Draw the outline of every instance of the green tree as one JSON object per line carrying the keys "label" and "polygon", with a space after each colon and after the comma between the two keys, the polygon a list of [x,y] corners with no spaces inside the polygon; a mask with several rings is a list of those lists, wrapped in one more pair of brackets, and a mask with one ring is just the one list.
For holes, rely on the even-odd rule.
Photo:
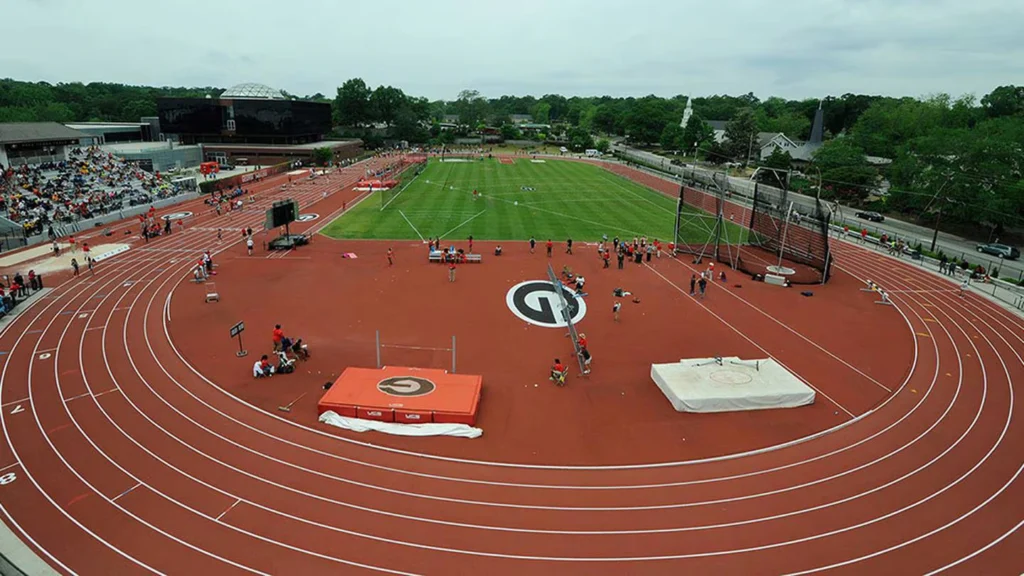
{"label": "green tree", "polygon": [[354,78],[346,81],[342,86],[337,88],[336,96],[334,102],[334,120],[339,126],[354,127],[360,126],[371,120],[369,102],[372,91],[361,78]]}
{"label": "green tree", "polygon": [[583,151],[594,147],[594,142],[590,133],[579,127],[575,127],[568,128],[567,137],[570,149],[577,152]]}
{"label": "green tree", "polygon": [[601,153],[606,154],[610,148],[610,140],[603,138],[600,139],[595,142],[595,149]]}
{"label": "green tree", "polygon": [[744,108],[739,110],[727,124],[725,129],[726,147],[728,155],[740,161],[746,162],[755,158],[758,128],[752,108]]}
{"label": "green tree", "polygon": [[386,123],[389,127],[395,123],[398,112],[403,106],[407,106],[407,98],[402,90],[389,86],[380,86],[372,92],[368,100],[368,105],[369,119],[378,122]]}
{"label": "green tree", "polygon": [[683,133],[681,141],[681,147],[686,154],[693,152],[695,148],[713,139],[714,131],[697,114],[693,114],[688,121]]}
{"label": "green tree", "polygon": [[1024,86],[1020,86],[1009,85],[995,88],[992,92],[982,98],[981,103],[983,109],[987,116],[994,118],[996,117],[1009,116],[1024,114]]}
{"label": "green tree", "polygon": [[812,164],[820,170],[822,183],[822,197],[830,199],[834,198],[842,202],[854,205],[860,205],[874,190],[878,176],[876,170],[867,164],[864,151],[848,138],[839,138],[828,142],[815,152]]}
{"label": "green tree", "polygon": [[319,166],[328,166],[333,159],[333,152],[331,148],[327,147],[321,147],[314,149],[312,153],[315,164]]}
{"label": "green tree", "polygon": [[504,140],[518,140],[522,138],[521,131],[514,124],[508,123],[510,124],[504,124],[500,126],[501,135]]}
{"label": "green tree", "polygon": [[664,128],[661,134],[659,142],[663,150],[670,151],[674,151],[686,148],[683,144],[684,129],[675,122],[669,122]]}
{"label": "green tree", "polygon": [[776,187],[783,188],[788,185],[788,177],[787,173],[790,169],[792,164],[792,159],[789,153],[779,148],[775,148],[772,153],[762,164],[763,170],[758,171],[757,176],[758,181]]}
{"label": "green tree", "polygon": [[538,102],[531,110],[530,114],[532,115],[534,123],[542,124],[546,124],[550,123],[550,119],[551,105],[545,102]]}
{"label": "green tree", "polygon": [[459,93],[457,100],[452,105],[453,112],[458,115],[460,124],[471,127],[475,127],[487,118],[489,105],[487,100],[481,96],[479,92],[475,90],[464,90]]}

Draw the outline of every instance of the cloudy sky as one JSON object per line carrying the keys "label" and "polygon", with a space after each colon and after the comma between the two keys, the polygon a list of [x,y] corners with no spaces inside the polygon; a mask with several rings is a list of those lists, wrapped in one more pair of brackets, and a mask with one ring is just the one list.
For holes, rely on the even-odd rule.
{"label": "cloudy sky", "polygon": [[332,92],[346,79],[359,76],[372,86],[391,84],[420,97],[452,99],[461,89],[473,88],[490,97],[508,94],[616,95],[737,94],[799,98],[856,93],[918,96],[937,92],[985,94],[998,85],[1024,82],[1024,0],[521,0],[386,0],[382,2],[333,0],[3,0],[5,48],[0,55],[0,77],[53,82],[104,81],[153,85],[229,86],[241,82],[260,82],[301,95]]}

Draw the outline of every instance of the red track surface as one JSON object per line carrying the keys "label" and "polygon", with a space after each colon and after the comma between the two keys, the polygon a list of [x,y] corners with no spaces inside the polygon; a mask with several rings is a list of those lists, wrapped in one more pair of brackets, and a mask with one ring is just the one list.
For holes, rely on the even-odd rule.
{"label": "red track surface", "polygon": [[[914,342],[909,353],[878,354],[879,364],[911,365],[906,382],[885,382],[896,390],[882,405],[843,428],[810,441],[741,458],[634,468],[503,465],[429,457],[345,441],[254,408],[218,387],[222,374],[203,375],[179,349],[189,347],[169,330],[181,321],[170,302],[195,252],[213,245],[217,222],[138,247],[98,268],[95,276],[64,284],[27,310],[0,338],[3,356],[0,500],[6,521],[56,567],[67,573],[353,573],[372,570],[416,574],[646,574],[921,573],[1020,574],[1024,500],[1019,479],[1024,451],[1020,402],[1013,387],[1024,379],[1024,321],[975,295],[961,301],[947,281],[855,246],[838,248],[837,266],[857,278],[872,278],[890,291],[905,333],[878,335],[834,324],[831,330],[850,339],[881,338]],[[775,322],[753,309],[776,307],[793,292],[729,292],[701,304],[673,293],[703,325],[738,324],[752,338]],[[691,274],[683,262],[665,261],[642,271],[669,294]],[[830,321],[822,309],[803,319],[800,306],[791,306],[791,332]],[[809,365],[796,370],[814,383],[830,377]],[[239,263],[226,253],[219,258],[225,275]],[[320,197],[312,187],[298,195],[307,203]],[[337,195],[315,208],[328,213]],[[844,299],[864,298],[849,285]],[[830,346],[821,333],[806,338]]]}

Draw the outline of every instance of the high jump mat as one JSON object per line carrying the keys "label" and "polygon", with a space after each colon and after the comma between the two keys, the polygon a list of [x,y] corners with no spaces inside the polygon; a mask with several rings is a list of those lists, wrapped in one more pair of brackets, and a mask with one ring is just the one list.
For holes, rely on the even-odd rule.
{"label": "high jump mat", "polygon": [[475,425],[482,388],[482,376],[449,373],[445,370],[402,367],[386,367],[379,369],[348,367],[321,398],[318,405],[318,414],[330,411],[348,417],[399,423],[455,423]]}

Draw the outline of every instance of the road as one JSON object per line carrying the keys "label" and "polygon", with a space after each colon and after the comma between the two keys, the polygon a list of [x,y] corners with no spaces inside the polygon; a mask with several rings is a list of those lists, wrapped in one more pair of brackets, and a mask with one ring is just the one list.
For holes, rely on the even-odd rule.
{"label": "road", "polygon": [[[1024,279],[1024,261],[1003,261],[996,257],[979,253],[976,248],[979,243],[949,233],[939,232],[937,247],[949,256],[967,260],[973,265],[980,263],[990,271],[994,266],[999,268],[1001,278],[1015,278],[1019,281]],[[884,223],[875,223],[859,219],[854,216],[858,209],[840,205],[833,219],[834,224],[844,221],[853,228],[862,227],[875,234],[886,233],[893,237],[906,239],[912,246],[919,242],[926,247],[930,246],[934,230],[919,225],[886,217]],[[613,151],[620,152],[665,171],[679,175],[697,173],[709,178],[716,173],[721,179],[721,172],[696,165],[675,166],[671,164],[670,159],[648,152],[624,146],[620,144],[613,144]],[[730,188],[752,197],[753,183],[748,178],[729,176]],[[794,203],[797,210],[806,213],[810,213],[814,198],[800,194],[790,192],[789,197]]]}

